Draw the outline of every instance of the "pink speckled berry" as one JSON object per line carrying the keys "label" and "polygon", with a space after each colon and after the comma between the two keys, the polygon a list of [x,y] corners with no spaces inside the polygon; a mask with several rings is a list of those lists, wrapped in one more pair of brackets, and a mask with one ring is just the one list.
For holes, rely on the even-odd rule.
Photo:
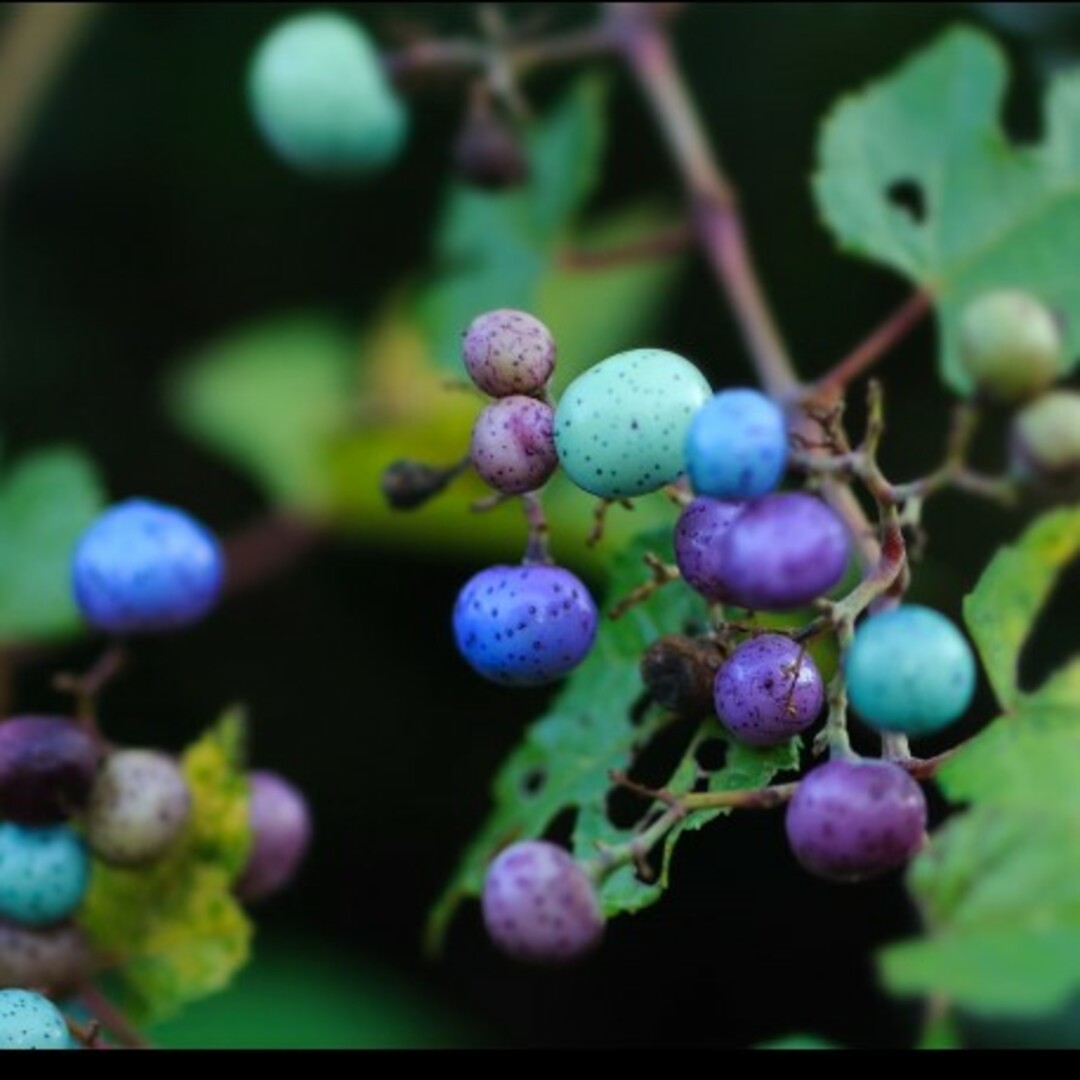
{"label": "pink speckled berry", "polygon": [[550,330],[540,321],[528,313],[512,309],[497,309],[478,316],[465,331],[462,346],[462,355],[466,369],[475,384],[483,391],[494,397],[504,397],[516,394],[534,394],[543,389],[552,374],[556,357],[556,345]]}
{"label": "pink speckled berry", "polygon": [[539,685],[560,679],[584,659],[593,644],[597,628],[597,609],[587,589],[577,576],[563,568],[546,565],[517,566],[497,565],[478,572],[460,590],[453,613],[453,632],[460,653],[477,673],[496,683],[509,686]]}
{"label": "pink speckled berry", "polygon": [[883,760],[835,760],[815,768],[802,780],[786,811],[786,833],[796,859],[810,872],[830,880],[852,882],[880,875],[907,863],[924,844],[927,815],[926,801],[917,782],[898,765]]}
{"label": "pink speckled berry", "polygon": [[510,495],[531,491],[543,485],[556,469],[558,462],[553,435],[553,409],[546,404],[529,396],[513,395],[493,402],[478,417],[472,432],[470,455],[473,466],[484,481],[500,492]]}
{"label": "pink speckled berry", "polygon": [[723,602],[729,599],[723,576],[720,540],[744,508],[745,504],[727,502],[702,495],[694,500],[681,512],[674,534],[674,549],[676,561],[684,580],[699,593],[712,602]]}
{"label": "pink speckled berry", "polygon": [[594,886],[584,871],[564,849],[546,841],[530,840],[516,843],[504,850],[489,866],[482,895],[483,918],[488,934],[499,949],[514,959],[537,964],[556,965],[571,963],[593,950],[601,941],[604,931],[604,919]]}
{"label": "pink speckled berry", "polygon": [[823,681],[815,662],[799,645],[783,635],[765,634],[742,643],[719,670],[714,683],[714,697],[717,714],[728,730],[743,743],[760,747],[776,745],[808,728],[821,713],[825,697]]}
{"label": "pink speckled berry", "polygon": [[279,891],[293,878],[307,852],[312,836],[312,819],[307,800],[297,787],[278,773],[268,770],[254,770],[249,773],[249,821],[252,833],[252,842],[245,867],[236,886],[237,895],[245,902],[249,903],[261,900]]}

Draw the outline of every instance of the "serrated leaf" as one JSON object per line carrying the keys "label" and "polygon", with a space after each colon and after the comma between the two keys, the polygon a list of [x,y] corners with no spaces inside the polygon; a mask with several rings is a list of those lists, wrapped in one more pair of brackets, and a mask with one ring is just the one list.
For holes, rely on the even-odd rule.
{"label": "serrated leaf", "polygon": [[[1080,276],[1072,256],[1080,237],[1080,74],[1059,74],[1048,88],[1044,109],[1046,134],[1041,144],[1019,146],[1010,142],[1002,129],[1001,112],[1008,71],[1003,51],[983,31],[953,28],[886,77],[843,99],[827,118],[820,135],[814,191],[821,214],[845,250],[892,267],[934,295],[941,339],[940,366],[944,379],[962,393],[971,385],[958,360],[958,320],[964,305],[977,294],[995,287],[1020,287],[1033,292],[1065,317],[1067,344],[1062,375],[1080,355]],[[901,204],[905,198],[922,203],[917,209]]]}
{"label": "serrated leaf", "polygon": [[1080,861],[1073,857],[1080,843],[1080,815],[1064,814],[1053,805],[1042,810],[980,805],[939,830],[927,852],[920,856],[909,870],[909,885],[919,903],[930,932],[926,940],[901,943],[885,951],[881,958],[885,982],[897,993],[937,994],[966,1009],[983,1014],[1024,1015],[1040,1013],[1063,1005],[1080,987]]}
{"label": "serrated leaf", "polygon": [[1018,667],[1023,647],[1039,612],[1051,594],[1060,574],[1080,552],[1080,507],[1071,507],[1045,514],[1029,527],[1016,544],[1001,548],[984,571],[974,591],[964,601],[964,617],[1000,704],[1008,710],[1036,702],[1043,707],[1064,706],[1080,707],[1080,668],[1075,663],[1049,680],[1033,694],[1025,694],[1018,688]]}
{"label": "serrated leaf", "polygon": [[[435,948],[459,904],[468,897],[479,895],[488,863],[503,846],[516,840],[541,836],[557,817],[567,811],[577,812],[571,846],[585,859],[595,854],[597,842],[616,844],[631,835],[613,826],[606,815],[610,769],[627,769],[635,755],[671,719],[650,708],[636,724],[633,713],[644,695],[638,667],[643,650],[662,634],[682,631],[690,623],[700,624],[704,611],[701,600],[680,583],[661,591],[616,621],[604,620],[592,653],[572,675],[548,713],[528,727],[522,741],[500,768],[493,785],[494,809],[467,849],[429,917],[428,943]],[[731,746],[726,766],[711,775],[710,785],[714,790],[761,786],[792,760],[790,747],[765,752]],[[667,866],[675,841],[667,844],[663,874],[657,884],[640,884],[627,866],[607,878],[600,893],[608,916],[640,909],[657,900],[667,882]],[[642,554],[650,550],[670,558],[671,528],[637,538],[618,558],[612,568],[608,599],[624,596],[644,579]],[[726,737],[717,724],[707,724],[696,735],[670,783],[673,790],[689,790],[695,778],[694,752],[701,741]],[[715,815],[694,815],[694,827]]]}
{"label": "serrated leaf", "polygon": [[55,448],[32,453],[14,464],[0,483],[0,641],[11,642],[54,639],[76,632],[82,624],[71,591],[70,562],[76,542],[104,505],[104,491],[96,469],[85,455],[73,448]]}
{"label": "serrated leaf", "polygon": [[181,763],[192,795],[192,819],[183,837],[165,858],[142,870],[109,868],[95,859],[89,892],[79,917],[97,948],[118,963],[118,974],[126,994],[125,1006],[136,1023],[149,1023],[171,1016],[187,1003],[223,989],[248,958],[253,927],[232,893],[232,885],[245,862],[250,843],[243,751],[245,723],[241,714],[233,710],[184,752]]}

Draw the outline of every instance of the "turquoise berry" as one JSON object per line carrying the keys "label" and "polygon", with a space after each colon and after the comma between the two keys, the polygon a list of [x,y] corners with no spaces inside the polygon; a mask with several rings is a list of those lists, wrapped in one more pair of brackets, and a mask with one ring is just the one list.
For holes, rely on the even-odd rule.
{"label": "turquoise berry", "polygon": [[77,833],[68,826],[25,827],[6,822],[0,824],[0,916],[22,926],[43,926],[58,922],[73,914],[83,899],[89,880],[90,862],[86,847]]}
{"label": "turquoise berry", "polygon": [[858,628],[845,657],[844,666],[850,703],[863,719],[875,729],[917,736],[931,734],[958,718],[970,705],[976,685],[976,664],[972,650],[960,630],[942,614],[920,605],[908,604],[866,619]]}
{"label": "turquoise berry", "polygon": [[64,1050],[72,1048],[68,1027],[62,1014],[48,998],[38,993],[21,989],[0,989],[0,1050]]}
{"label": "turquoise berry", "polygon": [[363,28],[336,12],[322,11],[295,16],[276,26],[260,44],[249,70],[248,96],[259,131],[279,156],[299,170],[315,174],[360,175],[389,164],[401,151],[408,129],[407,109],[386,76],[377,49]]}
{"label": "turquoise berry", "polygon": [[575,485],[602,498],[615,499],[642,495],[656,490],[675,480],[683,471],[686,434],[693,417],[712,392],[706,379],[692,363],[674,353],[658,349],[638,349],[613,355],[584,372],[566,388],[555,414],[555,441],[560,462]]}
{"label": "turquoise berry", "polygon": [[783,411],[765,395],[753,389],[732,389],[719,392],[708,400],[694,416],[687,434],[685,449],[687,471],[694,489],[697,493],[725,500],[742,500],[761,497],[775,490],[783,476],[788,456],[787,427]]}

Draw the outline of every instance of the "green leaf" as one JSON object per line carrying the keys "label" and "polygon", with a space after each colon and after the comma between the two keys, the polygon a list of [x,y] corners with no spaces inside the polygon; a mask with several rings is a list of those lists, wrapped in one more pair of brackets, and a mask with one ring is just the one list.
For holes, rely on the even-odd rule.
{"label": "green leaf", "polygon": [[86,456],[72,448],[55,448],[30,454],[16,463],[0,483],[0,641],[15,642],[56,639],[77,632],[82,624],[70,589],[70,562],[76,542],[104,505],[104,494],[98,473]]}
{"label": "green leaf", "polygon": [[1022,703],[1036,701],[1042,706],[1080,705],[1080,668],[1075,663],[1056,675],[1032,695],[1026,695],[1018,688],[1018,667],[1022,649],[1036,617],[1052,592],[1061,573],[1080,552],[1080,505],[1045,514],[1030,527],[1016,544],[1000,549],[983,573],[974,591],[964,601],[964,617],[999,701],[1005,709],[1017,709]]}
{"label": "green leaf", "polygon": [[[994,287],[1021,287],[1032,291],[1065,316],[1067,371],[1080,353],[1080,275],[1072,255],[1080,242],[1080,74],[1058,74],[1048,89],[1044,110],[1046,134],[1041,144],[1017,146],[1006,138],[1000,118],[1007,77],[1005,56],[990,36],[970,28],[953,28],[888,76],[860,92],[845,97],[830,114],[821,131],[814,191],[821,214],[844,250],[894,268],[936,298],[941,345],[940,366],[945,381],[965,393],[971,384],[958,362],[958,315],[972,297]],[[914,214],[895,199],[898,190],[920,199],[923,213]]]}
{"label": "green leaf", "polygon": [[79,918],[100,951],[116,960],[127,998],[124,1005],[137,1023],[151,1023],[174,1014],[187,1003],[223,989],[248,958],[253,927],[232,894],[232,885],[246,861],[250,840],[243,747],[245,726],[241,713],[232,710],[186,751],[181,766],[191,791],[193,810],[188,830],[166,858],[144,869],[116,869],[95,861],[90,889]]}
{"label": "green leaf", "polygon": [[934,993],[976,1013],[1012,1015],[1038,1014],[1062,1006],[1080,987],[1080,864],[1073,856],[1080,843],[1080,815],[1061,813],[1050,799],[1048,808],[1021,810],[1015,807],[980,806],[949,822],[912,866],[908,880],[931,933],[926,940],[903,943],[886,950],[881,959],[884,979],[898,993]]}
{"label": "green leaf", "polygon": [[274,502],[317,513],[329,507],[329,469],[326,460],[330,439],[343,427],[353,388],[357,346],[342,327],[319,315],[292,315],[265,320],[238,330],[194,355],[167,384],[168,405],[180,428],[250,473]]}
{"label": "green leaf", "polygon": [[[435,948],[461,901],[479,895],[488,863],[503,846],[516,840],[542,836],[556,818],[567,811],[576,812],[572,846],[584,858],[595,854],[597,842],[616,844],[630,837],[629,831],[617,829],[606,816],[610,769],[628,769],[638,749],[671,720],[657,709],[648,707],[635,723],[635,711],[644,701],[638,666],[644,649],[662,634],[679,632],[704,614],[700,599],[680,583],[662,590],[617,621],[604,620],[591,654],[570,678],[549,712],[531,725],[494,779],[494,810],[467,849],[429,918],[429,943]],[[662,875],[656,884],[640,884],[629,867],[614,873],[605,882],[600,896],[607,915],[637,910],[657,900],[667,883],[670,858],[678,834],[716,816],[719,811],[696,815],[666,843]],[[779,770],[794,763],[794,751],[789,747],[763,752],[731,745],[724,766],[710,776],[712,790],[763,786]],[[621,554],[612,569],[609,600],[625,595],[646,577],[641,558],[648,549],[670,558],[670,528],[638,538]],[[706,723],[698,734],[687,730],[688,750],[668,783],[672,790],[688,790],[696,777],[695,750],[705,739],[727,739],[717,723]]]}
{"label": "green leaf", "polygon": [[503,306],[536,311],[539,290],[551,263],[555,246],[561,240],[598,179],[604,136],[605,81],[595,76],[581,77],[561,103],[530,132],[527,148],[531,172],[528,183],[508,193],[486,193],[456,182],[448,192],[435,242],[436,265],[447,271],[421,295],[418,310],[434,363],[459,375],[461,371],[459,349],[461,332],[479,312]]}

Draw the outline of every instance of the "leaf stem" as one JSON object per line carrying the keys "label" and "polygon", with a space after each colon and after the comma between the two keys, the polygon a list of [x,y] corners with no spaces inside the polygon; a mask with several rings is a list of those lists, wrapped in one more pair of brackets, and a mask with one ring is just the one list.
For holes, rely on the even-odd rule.
{"label": "leaf stem", "polygon": [[152,1045],[132,1023],[123,1012],[100,991],[94,984],[87,982],[79,988],[78,995],[92,1016],[124,1046],[131,1049],[151,1049]]}

